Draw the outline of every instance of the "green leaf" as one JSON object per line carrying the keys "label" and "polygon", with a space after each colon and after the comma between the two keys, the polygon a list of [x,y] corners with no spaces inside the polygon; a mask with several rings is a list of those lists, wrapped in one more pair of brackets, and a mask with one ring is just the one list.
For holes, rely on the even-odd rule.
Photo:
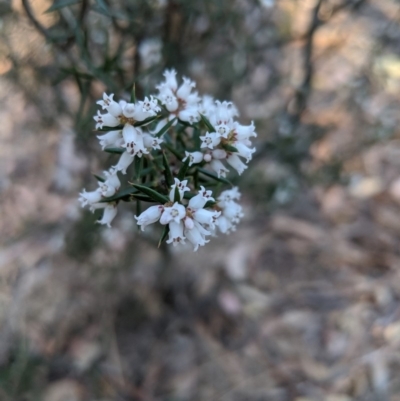
{"label": "green leaf", "polygon": [[195,196],[196,196],[196,194],[189,192],[184,192],[184,196],[182,196],[186,199],[190,199]]}
{"label": "green leaf", "polygon": [[136,194],[132,194],[131,196],[138,200],[146,202],[154,203],[155,201],[146,195],[135,193]]}
{"label": "green leaf", "polygon": [[161,194],[150,188],[146,186],[137,184],[133,184],[134,188],[147,195],[151,198],[157,202],[164,203],[170,202],[169,201],[169,200],[166,196]]}
{"label": "green leaf", "polygon": [[149,117],[142,121],[135,122],[133,125],[136,127],[144,126],[145,125],[149,124],[159,118],[159,116],[157,115],[155,116],[153,116]]}
{"label": "green leaf", "polygon": [[135,84],[134,82],[131,93],[130,102],[131,103],[135,104],[136,102]]}
{"label": "green leaf", "polygon": [[210,122],[207,117],[206,117],[202,114],[200,114],[201,119],[202,121],[206,126],[210,133],[216,132],[215,128],[213,126]]}
{"label": "green leaf", "polygon": [[180,160],[184,159],[183,158],[183,156],[172,146],[166,142],[163,142],[162,145],[178,158]]}
{"label": "green leaf", "polygon": [[207,201],[204,207],[205,208],[207,208],[214,207],[217,203],[213,201]]}
{"label": "green leaf", "polygon": [[124,125],[119,125],[117,126],[113,127],[105,126],[101,127],[103,128],[95,129],[95,131],[103,132],[108,131],[118,131],[123,129],[124,127]]}
{"label": "green leaf", "polygon": [[107,202],[111,202],[119,200],[128,200],[131,196],[132,195],[136,193],[138,191],[134,188],[127,188],[125,189],[120,191],[111,197],[105,198],[99,201],[102,203]]}
{"label": "green leaf", "polygon": [[139,200],[137,200],[136,205],[136,215],[138,216],[140,215],[142,210],[141,205],[141,201]]}
{"label": "green leaf", "polygon": [[174,202],[179,202],[181,201],[181,197],[179,191],[178,186],[175,187],[174,196]]}
{"label": "green leaf", "polygon": [[203,174],[217,181],[222,182],[226,184],[232,185],[232,183],[228,180],[224,178],[220,177],[210,172],[209,171],[202,168],[198,168],[198,171]]}
{"label": "green leaf", "polygon": [[190,159],[190,157],[187,157],[185,161],[182,165],[178,173],[178,176],[177,176],[179,180],[183,180],[184,179],[186,174],[189,167]]}
{"label": "green leaf", "polygon": [[155,136],[159,138],[168,131],[171,126],[173,125],[176,120],[176,117],[170,121],[163,127],[161,129]]}
{"label": "green leaf", "polygon": [[105,182],[106,180],[106,179],[98,175],[94,174],[93,175],[97,180],[101,182]]}
{"label": "green leaf", "polygon": [[124,148],[105,148],[104,151],[109,153],[116,154],[121,154],[125,152],[127,150]]}
{"label": "green leaf", "polygon": [[49,13],[63,8],[71,5],[80,3],[81,0],[55,0],[51,6],[45,11],[45,13]]}
{"label": "green leaf", "polygon": [[174,179],[172,173],[170,169],[169,164],[164,151],[162,151],[163,162],[165,179],[167,183],[168,186],[172,186],[174,183]]}
{"label": "green leaf", "polygon": [[222,146],[226,151],[231,152],[236,152],[237,154],[238,150],[236,147],[230,145],[224,144],[222,144]]}
{"label": "green leaf", "polygon": [[195,127],[193,131],[193,137],[194,145],[196,149],[200,149],[201,144],[201,140],[200,138],[201,132],[199,128]]}
{"label": "green leaf", "polygon": [[134,167],[135,175],[137,179],[141,177],[140,176],[143,164],[143,157],[139,158],[137,157],[135,157],[134,162]]}
{"label": "green leaf", "polygon": [[169,226],[167,223],[164,228],[158,244],[158,248],[159,248],[161,244],[165,241],[168,235],[169,231]]}

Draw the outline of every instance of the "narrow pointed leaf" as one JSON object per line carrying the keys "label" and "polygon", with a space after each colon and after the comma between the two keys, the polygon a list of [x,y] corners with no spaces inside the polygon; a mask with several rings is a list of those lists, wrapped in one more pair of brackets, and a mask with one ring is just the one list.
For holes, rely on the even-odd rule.
{"label": "narrow pointed leaf", "polygon": [[198,171],[203,174],[217,181],[221,182],[231,185],[233,184],[228,180],[224,178],[218,176],[210,172],[209,171],[202,168],[198,168]]}
{"label": "narrow pointed leaf", "polygon": [[104,151],[109,153],[116,154],[121,154],[125,152],[127,150],[124,148],[105,148]]}
{"label": "narrow pointed leaf", "polygon": [[178,178],[179,180],[183,180],[184,179],[186,174],[189,167],[190,159],[190,157],[187,157],[185,161],[182,165],[178,173]]}
{"label": "narrow pointed leaf", "polygon": [[94,174],[93,175],[97,180],[101,182],[105,182],[106,180],[106,179],[98,175]]}
{"label": "narrow pointed leaf", "polygon": [[135,84],[134,82],[131,93],[130,102],[131,103],[135,104],[136,102]]}
{"label": "narrow pointed leaf", "polygon": [[144,126],[145,125],[149,124],[159,118],[159,116],[157,115],[155,116],[153,116],[149,117],[142,121],[135,122],[133,125],[136,127]]}
{"label": "narrow pointed leaf", "polygon": [[118,200],[129,200],[129,199],[131,195],[136,193],[137,191],[137,189],[133,188],[127,188],[125,189],[120,191],[111,197],[105,198],[104,198],[99,202],[103,203],[106,202],[110,202]]}
{"label": "narrow pointed leaf", "polygon": [[168,131],[171,126],[173,125],[176,120],[176,118],[175,118],[170,121],[163,127],[161,129],[155,136],[159,138]]}
{"label": "narrow pointed leaf", "polygon": [[213,207],[216,205],[216,202],[212,201],[207,201],[204,207],[204,208],[208,208]]}
{"label": "narrow pointed leaf", "polygon": [[210,122],[207,117],[202,114],[200,114],[201,119],[202,121],[206,126],[210,133],[215,132],[216,132],[215,128],[213,126]]}
{"label": "narrow pointed leaf", "polygon": [[148,187],[143,185],[133,184],[134,188],[147,195],[151,198],[157,202],[164,203],[166,203],[170,200],[164,195],[160,194],[154,190]]}
{"label": "narrow pointed leaf", "polygon": [[163,142],[162,145],[178,158],[180,160],[184,159],[183,158],[183,157],[180,153],[180,152],[176,150],[173,146],[165,142]]}
{"label": "narrow pointed leaf", "polygon": [[134,163],[134,167],[135,175],[137,179],[140,178],[141,171],[142,169],[143,161],[143,157],[140,158],[136,157],[135,156]]}
{"label": "narrow pointed leaf", "polygon": [[138,193],[135,193],[130,196],[138,200],[146,202],[154,203],[155,201],[146,195]]}
{"label": "narrow pointed leaf", "polygon": [[138,216],[140,215],[142,211],[141,202],[140,200],[137,200],[136,205],[136,215]]}
{"label": "narrow pointed leaf", "polygon": [[174,183],[174,181],[172,173],[170,169],[169,164],[164,151],[162,151],[163,161],[164,171],[165,179],[167,183],[168,186],[172,186]]}
{"label": "narrow pointed leaf", "polygon": [[178,186],[175,187],[174,196],[174,202],[179,202],[181,201],[181,197],[179,191]]}
{"label": "narrow pointed leaf", "polygon": [[195,196],[196,196],[196,194],[189,192],[185,192],[183,197],[186,199],[190,199]]}
{"label": "narrow pointed leaf", "polygon": [[100,132],[117,131],[122,130],[124,127],[124,125],[117,125],[119,126],[112,127],[106,126],[102,126],[104,127],[96,129],[94,130]]}
{"label": "narrow pointed leaf", "polygon": [[233,152],[237,153],[238,151],[239,150],[235,147],[231,145],[228,145],[224,144],[226,145],[223,144],[222,146],[225,150],[229,152]]}
{"label": "narrow pointed leaf", "polygon": [[164,228],[158,244],[158,248],[159,248],[161,244],[165,241],[168,235],[169,231],[169,225],[165,225],[165,227]]}

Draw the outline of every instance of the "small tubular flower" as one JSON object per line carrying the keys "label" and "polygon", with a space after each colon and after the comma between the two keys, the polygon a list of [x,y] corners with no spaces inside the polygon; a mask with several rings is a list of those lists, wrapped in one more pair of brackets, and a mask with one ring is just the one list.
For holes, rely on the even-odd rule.
{"label": "small tubular flower", "polygon": [[138,216],[134,216],[137,221],[137,225],[141,226],[141,230],[144,231],[145,227],[156,222],[160,219],[161,215],[164,211],[164,207],[161,205],[155,205],[157,206],[152,206],[147,209]]}
{"label": "small tubular flower", "polygon": [[186,213],[185,207],[177,202],[176,202],[170,207],[164,207],[163,212],[160,219],[160,224],[164,225],[168,224],[172,221],[174,221],[177,223],[183,219],[185,217]]}
{"label": "small tubular flower", "polygon": [[102,114],[98,111],[96,116],[93,117],[96,122],[96,129],[100,129],[104,126],[115,127],[120,124],[119,123],[119,119],[118,119],[109,113],[103,114]]}
{"label": "small tubular flower", "polygon": [[92,191],[88,192],[84,189],[79,195],[79,199],[78,199],[81,204],[82,207],[96,203],[100,201],[102,197],[102,195],[99,189]]}
{"label": "small tubular flower", "polygon": [[117,171],[121,171],[123,173],[121,174],[126,174],[127,169],[132,163],[134,159],[134,156],[127,152],[123,152],[125,153],[122,153],[120,158],[118,162],[114,167]]}
{"label": "small tubular flower", "polygon": [[193,228],[184,230],[184,234],[186,238],[194,247],[194,251],[198,250],[199,246],[204,246],[207,242],[208,244],[209,240],[206,240],[205,237],[199,230],[196,226],[193,226]]}
{"label": "small tubular flower", "polygon": [[117,205],[114,203],[109,203],[104,209],[103,215],[101,219],[97,221],[99,224],[106,225],[109,227],[111,227],[111,223],[117,214]]}
{"label": "small tubular flower", "polygon": [[209,133],[207,132],[204,136],[200,136],[201,141],[202,139],[201,148],[215,149],[213,148],[217,146],[218,146],[221,141],[221,135],[216,133]]}
{"label": "small tubular flower", "polygon": [[212,195],[212,191],[211,190],[207,190],[202,186],[201,185],[201,189],[198,194],[191,198],[189,201],[188,207],[193,210],[196,211],[194,210],[202,209],[208,201],[214,201],[214,198],[210,195]]}
{"label": "small tubular flower", "polygon": [[185,151],[185,158],[182,159],[182,161],[186,161],[189,157],[189,166],[192,166],[193,164],[197,164],[203,161],[203,153],[199,152],[189,152]]}
{"label": "small tubular flower", "polygon": [[181,243],[183,244],[185,243],[185,239],[183,231],[184,231],[184,226],[183,222],[179,222],[171,221],[169,224],[169,238],[166,242],[169,244],[172,243],[174,247]]}
{"label": "small tubular flower", "polygon": [[111,131],[107,133],[102,135],[98,135],[97,137],[99,140],[100,145],[103,151],[107,146],[114,147],[118,147],[122,145],[123,141],[122,135],[122,131],[120,130],[116,130],[118,131]]}
{"label": "small tubular flower", "polygon": [[210,168],[216,172],[218,177],[226,177],[226,175],[229,171],[223,164],[220,160],[216,159],[213,159],[210,163]]}
{"label": "small tubular flower", "polygon": [[187,180],[180,181],[178,178],[174,178],[175,184],[172,185],[171,188],[169,195],[170,201],[173,202],[175,201],[175,189],[177,186],[179,193],[180,197],[179,201],[181,201],[185,192],[190,190],[189,186],[188,188],[187,185]]}
{"label": "small tubular flower", "polygon": [[238,154],[231,154],[231,155],[227,157],[226,161],[237,171],[240,176],[246,168],[247,170],[247,165],[243,163],[237,155]]}

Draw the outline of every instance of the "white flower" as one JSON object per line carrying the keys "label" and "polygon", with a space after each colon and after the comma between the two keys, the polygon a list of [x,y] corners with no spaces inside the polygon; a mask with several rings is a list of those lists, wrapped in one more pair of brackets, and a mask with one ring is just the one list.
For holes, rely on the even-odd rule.
{"label": "white flower", "polygon": [[95,212],[93,211],[100,209],[104,209],[107,205],[107,203],[105,202],[101,202],[97,203],[94,203],[89,205],[89,210],[93,213]]}
{"label": "white flower", "polygon": [[135,216],[134,216],[137,221],[137,225],[141,226],[141,229],[143,232],[146,226],[154,223],[159,220],[164,209],[164,206],[160,205],[155,205],[157,206],[152,206],[150,207],[139,215],[139,217]]}
{"label": "white flower", "polygon": [[217,100],[216,103],[216,107],[213,120],[215,120],[216,124],[216,125],[220,125],[222,123],[226,124],[234,117],[238,115],[238,112],[236,108],[232,102],[229,102],[225,101],[221,102]]}
{"label": "white flower", "polygon": [[233,223],[238,223],[244,215],[242,212],[242,208],[238,203],[234,202],[231,202],[227,203],[223,210],[223,216],[224,216]]}
{"label": "white flower", "polygon": [[220,216],[221,212],[217,211],[210,211],[202,208],[197,210],[193,212],[193,219],[199,223],[206,226],[207,227],[211,227],[209,228],[214,229],[214,225],[218,217]]}
{"label": "white flower", "polygon": [[168,244],[173,243],[173,246],[177,246],[180,243],[185,243],[185,238],[183,233],[184,227],[183,222],[179,222],[171,221],[169,224],[169,239],[166,241]]}
{"label": "white flower", "polygon": [[190,188],[186,186],[188,181],[186,180],[181,181],[177,178],[174,178],[175,184],[172,185],[171,188],[169,196],[171,202],[174,202],[175,200],[175,189],[177,186],[179,193],[180,197],[179,201],[181,201],[185,192],[190,190]]}
{"label": "white flower", "polygon": [[107,197],[113,196],[120,187],[121,184],[117,174],[117,170],[115,168],[111,168],[110,171],[104,171],[105,177],[106,175],[106,180],[103,182],[99,182],[99,188],[102,195],[102,196]]}
{"label": "white flower", "polygon": [[162,85],[158,87],[159,91],[160,91],[159,98],[162,103],[166,107],[169,112],[173,112],[177,110],[179,108],[179,104],[178,100],[170,88],[164,85]]}
{"label": "white flower", "polygon": [[79,199],[78,199],[81,204],[82,207],[96,203],[100,201],[102,197],[102,195],[99,189],[98,189],[94,191],[88,192],[84,189],[83,190],[79,195]]}
{"label": "white flower", "polygon": [[230,123],[229,125],[225,123],[221,123],[215,127],[216,131],[221,137],[226,138],[227,138],[231,130]]}
{"label": "white flower", "polygon": [[97,101],[97,104],[101,105],[103,110],[105,109],[113,116],[117,118],[121,115],[122,111],[122,109],[121,105],[113,100],[114,93],[109,96],[105,93],[103,93],[103,100]]}
{"label": "white flower", "polygon": [[192,166],[193,164],[197,164],[203,161],[203,153],[197,151],[195,152],[189,152],[185,151],[185,158],[182,159],[182,161],[186,161],[189,157],[189,166]]}
{"label": "white flower", "polygon": [[234,127],[236,135],[236,139],[239,141],[246,140],[250,138],[251,137],[257,137],[257,133],[255,132],[255,128],[253,120],[250,125],[246,126],[238,124],[240,123],[235,122]]}
{"label": "white flower", "polygon": [[226,205],[224,204],[233,200],[239,200],[241,196],[241,194],[238,189],[238,187],[233,187],[232,189],[223,191],[218,198],[217,198],[219,202],[218,205],[222,207],[223,207]]}
{"label": "white flower", "polygon": [[113,147],[117,147],[121,146],[123,142],[121,133],[122,133],[121,129],[116,131],[111,131],[107,133],[102,135],[98,135],[97,137],[100,141],[99,143],[103,150],[108,146]]}
{"label": "white flower", "polygon": [[186,211],[185,207],[177,202],[176,202],[170,207],[164,207],[164,209],[160,219],[160,224],[164,225],[168,224],[172,221],[174,221],[177,223],[182,220],[185,216],[186,215]]}
{"label": "white flower", "polygon": [[117,213],[117,205],[114,203],[109,203],[104,209],[103,215],[102,219],[97,221],[99,224],[106,225],[109,227],[111,227],[111,223],[115,217]]}
{"label": "white flower", "polygon": [[194,227],[194,223],[193,219],[187,216],[184,219],[184,223],[185,229],[192,229]]}
{"label": "white flower", "polygon": [[161,109],[158,104],[157,99],[156,99],[152,96],[150,96],[150,100],[148,97],[145,97],[144,101],[139,101],[139,106],[140,106],[143,113],[147,113],[147,117],[154,116],[159,112],[161,111]]}
{"label": "white flower", "polygon": [[211,162],[212,158],[212,155],[208,153],[205,153],[203,157],[204,161],[208,163]]}
{"label": "white flower", "polygon": [[180,120],[193,124],[199,121],[200,120],[200,116],[198,112],[197,108],[193,107],[188,107],[181,111],[180,111],[178,116]]}
{"label": "white flower", "polygon": [[232,154],[226,159],[228,163],[229,164],[236,170],[240,176],[246,168],[247,170],[247,165],[244,164],[236,154]]}
{"label": "white flower", "polygon": [[224,234],[228,234],[232,229],[232,227],[234,232],[234,227],[230,221],[224,216],[220,216],[218,220],[218,229]]}
{"label": "white flower", "polygon": [[189,96],[191,91],[196,85],[194,82],[189,79],[185,77],[183,77],[183,83],[179,88],[177,91],[177,94],[178,98],[182,99],[187,100],[188,96]]}
{"label": "white flower", "polygon": [[176,90],[178,86],[176,76],[177,73],[176,72],[173,68],[172,70],[165,70],[163,74],[165,78],[165,85],[171,89],[171,90],[176,91]]}
{"label": "white flower", "polygon": [[148,151],[144,145],[142,132],[140,128],[136,128],[129,124],[126,124],[124,127],[122,132],[125,142],[124,146],[129,154],[133,156],[138,155],[136,156],[140,157],[144,154],[148,154]]}
{"label": "white flower", "polygon": [[210,162],[210,167],[216,172],[219,178],[222,177],[226,177],[226,173],[230,172],[229,171],[223,164],[220,160],[214,159]]}
{"label": "white flower", "polygon": [[218,160],[226,159],[227,155],[227,152],[225,150],[221,149],[216,149],[212,151],[212,157],[215,159],[220,159]]}
{"label": "white flower", "polygon": [[157,149],[161,149],[160,145],[163,141],[163,139],[155,137],[149,134],[143,134],[143,141],[144,145],[148,150],[148,148]]}
{"label": "white flower", "polygon": [[254,148],[252,149],[240,142],[236,142],[234,145],[238,151],[238,155],[247,159],[246,160],[248,163],[252,158],[252,154],[257,150]]}
{"label": "white flower", "polygon": [[123,109],[123,115],[128,118],[133,118],[136,110],[135,104],[131,103],[126,103]]}
{"label": "white flower", "polygon": [[214,98],[208,95],[204,95],[201,99],[198,104],[198,109],[199,113],[204,115],[208,117],[213,113],[215,112],[215,107],[216,109]]}
{"label": "white flower", "polygon": [[125,153],[122,153],[120,158],[118,162],[114,167],[117,171],[121,171],[123,173],[121,174],[126,174],[126,171],[127,169],[133,161],[134,160],[134,156],[127,152],[123,152]]}
{"label": "white flower", "polygon": [[202,209],[208,201],[214,201],[214,198],[210,195],[212,195],[212,191],[210,190],[206,190],[203,186],[199,187],[201,188],[198,194],[191,198],[189,201],[188,207],[193,210],[196,211],[194,210]]}
{"label": "white flower", "polygon": [[221,141],[221,135],[216,133],[209,133],[207,132],[204,136],[200,136],[200,138],[202,141],[201,148],[205,148],[214,149],[215,146],[219,145],[219,144]]}
{"label": "white flower", "polygon": [[120,121],[115,117],[109,113],[104,114],[104,115],[99,112],[101,111],[97,111],[97,116],[93,117],[96,122],[96,129],[103,128],[103,126],[115,127],[115,126],[119,125]]}
{"label": "white flower", "polygon": [[193,244],[194,246],[194,251],[198,250],[199,246],[204,246],[207,242],[208,244],[209,240],[206,240],[204,235],[199,231],[198,227],[194,226],[193,228],[184,230],[184,234],[187,240]]}

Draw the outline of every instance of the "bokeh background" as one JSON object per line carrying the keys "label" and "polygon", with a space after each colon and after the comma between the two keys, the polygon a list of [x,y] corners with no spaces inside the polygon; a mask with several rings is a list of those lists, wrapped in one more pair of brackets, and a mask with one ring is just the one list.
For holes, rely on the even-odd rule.
{"label": "bokeh background", "polygon": [[[400,25],[400,1],[390,0],[58,0],[1,0],[0,7],[0,401],[400,401]],[[138,95],[150,94],[167,66],[197,81],[198,91],[236,102],[244,124],[254,120],[257,127],[257,154],[240,181],[246,217],[234,234],[219,237],[197,252],[157,250],[152,236],[139,233],[133,219],[135,211],[128,203],[121,208],[111,230],[93,223],[99,217],[79,208],[77,192],[94,185],[93,175],[113,163],[115,157],[102,153],[92,128],[95,103],[105,89],[122,98],[136,81]]]}

